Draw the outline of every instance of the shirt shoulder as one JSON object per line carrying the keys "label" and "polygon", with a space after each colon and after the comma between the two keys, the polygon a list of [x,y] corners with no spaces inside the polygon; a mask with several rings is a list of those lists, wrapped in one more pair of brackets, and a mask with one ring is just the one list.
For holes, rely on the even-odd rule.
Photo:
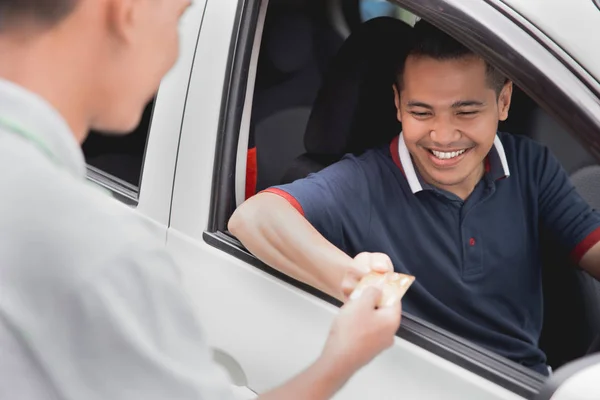
{"label": "shirt shoulder", "polygon": [[539,180],[544,171],[548,163],[559,164],[552,155],[547,147],[541,143],[523,135],[517,135],[503,132],[499,132],[498,135],[502,143],[512,176],[517,176],[520,181],[532,183]]}
{"label": "shirt shoulder", "polygon": [[370,186],[375,185],[379,185],[381,180],[387,180],[389,174],[393,174],[400,171],[399,167],[395,163],[390,151],[390,144],[370,149],[369,149],[359,155],[346,154],[341,161],[353,163],[353,169],[360,171],[363,175],[365,183],[368,183]]}
{"label": "shirt shoulder", "polygon": [[[0,312],[11,329],[4,342],[13,340],[23,347],[13,355],[21,365],[32,365],[35,370],[49,366],[40,373],[40,379],[50,379],[58,397],[122,399],[134,391],[146,399],[173,398],[232,398],[226,374],[213,364],[195,309],[182,284],[179,266],[166,250],[164,241],[140,216],[102,191],[56,166],[37,151],[19,142],[8,143],[0,134],[0,168],[6,172],[0,175],[0,184],[3,189],[3,206],[0,210],[0,289],[3,299]],[[0,372],[10,367],[0,359]],[[93,358],[93,363],[81,362]],[[98,375],[107,378],[99,382]]]}
{"label": "shirt shoulder", "polygon": [[54,283],[55,288],[68,286],[87,275],[99,273],[102,268],[107,268],[114,264],[114,259],[121,259],[134,251],[161,249],[164,245],[158,235],[153,235],[148,223],[126,206],[112,199],[110,195],[83,179],[78,178],[53,163],[37,150],[18,141],[12,142],[12,138],[1,137],[0,166],[4,172],[0,177],[0,184],[6,190],[3,196],[3,207],[0,211],[0,251],[2,263],[0,268],[15,280],[20,280],[21,284],[32,285],[36,279],[45,279],[49,283]]}
{"label": "shirt shoulder", "polygon": [[503,132],[498,132],[498,136],[500,139],[508,156],[512,154],[520,154],[525,153],[533,155],[539,154],[540,155],[546,151],[546,146],[526,136]]}

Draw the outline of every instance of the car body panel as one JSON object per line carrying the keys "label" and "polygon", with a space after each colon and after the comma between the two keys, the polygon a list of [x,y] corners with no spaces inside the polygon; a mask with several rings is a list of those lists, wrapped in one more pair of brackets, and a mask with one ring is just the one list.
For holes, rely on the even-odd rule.
{"label": "car body panel", "polygon": [[223,95],[226,75],[229,71],[228,64],[238,6],[238,0],[221,0],[217,2],[208,1],[205,13],[205,18],[198,40],[182,128],[182,133],[177,162],[177,171],[174,187],[171,220],[172,229],[182,232],[200,241],[203,233],[208,225],[215,154],[215,149],[221,116],[221,103]]}
{"label": "car body panel", "polygon": [[[204,243],[174,231],[170,231],[168,245],[184,269],[184,280],[195,304],[211,345],[234,358],[244,371],[248,388],[260,393],[282,383],[301,371],[319,355],[332,322],[338,311],[336,307],[247,264],[242,261]],[[335,398],[340,399],[394,399],[399,398],[475,400],[486,399],[520,399],[521,397],[484,379],[405,340],[397,338],[394,345],[357,374]]]}
{"label": "car body panel", "polygon": [[204,12],[205,0],[196,0],[180,23],[181,35],[179,57],[175,65],[163,79],[156,98],[145,156],[137,208],[141,213],[162,226],[168,226],[169,222],[173,184],[179,139],[190,76],[198,35]]}
{"label": "car body panel", "polygon": [[588,71],[596,80],[600,82],[600,53],[589,50],[600,48],[600,35],[590,33],[590,27],[600,27],[600,11],[593,0],[571,0],[567,1],[555,0],[501,0],[515,10],[546,34]]}

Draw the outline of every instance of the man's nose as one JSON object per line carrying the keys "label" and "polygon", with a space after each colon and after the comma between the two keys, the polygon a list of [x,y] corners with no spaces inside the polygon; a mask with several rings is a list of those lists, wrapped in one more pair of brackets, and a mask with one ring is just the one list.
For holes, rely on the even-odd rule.
{"label": "man's nose", "polygon": [[460,140],[461,134],[459,130],[447,119],[438,117],[433,125],[432,125],[430,133],[430,139],[434,142],[442,146],[450,144]]}

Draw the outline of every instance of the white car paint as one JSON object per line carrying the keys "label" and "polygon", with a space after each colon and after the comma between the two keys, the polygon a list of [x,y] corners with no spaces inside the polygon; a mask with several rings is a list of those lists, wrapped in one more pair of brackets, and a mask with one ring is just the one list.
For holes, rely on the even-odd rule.
{"label": "white car paint", "polygon": [[600,82],[600,53],[589,49],[600,49],[600,34],[590,34],[589,27],[600,27],[600,9],[595,5],[593,0],[578,0],[560,1],[538,0],[501,0],[525,17],[548,36],[589,72],[596,80]]}
{"label": "white car paint", "polygon": [[597,364],[588,368],[584,369],[570,377],[554,394],[550,400],[597,400],[599,396],[598,393],[598,379],[600,376],[600,364]]}
{"label": "white car paint", "polygon": [[205,0],[196,0],[188,13],[184,16],[180,25],[180,46],[179,57],[175,65],[163,79],[156,98],[146,151],[141,180],[138,211],[166,228],[169,222],[173,182],[181,127],[192,65],[194,59],[195,49],[206,2]]}

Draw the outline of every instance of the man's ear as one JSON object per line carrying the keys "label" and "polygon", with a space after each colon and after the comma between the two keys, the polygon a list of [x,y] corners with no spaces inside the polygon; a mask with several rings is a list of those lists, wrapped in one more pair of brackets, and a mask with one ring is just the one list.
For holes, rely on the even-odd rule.
{"label": "man's ear", "polygon": [[107,13],[107,21],[108,27],[113,36],[120,42],[130,43],[135,41],[135,29],[138,15],[137,5],[135,0],[106,0],[105,2],[108,8]]}
{"label": "man's ear", "polygon": [[504,86],[498,98],[498,105],[499,121],[505,121],[508,117],[512,98],[513,86],[512,81],[508,81]]}
{"label": "man's ear", "polygon": [[400,94],[396,83],[395,82],[392,86],[394,93],[394,102],[396,107],[397,113],[397,118],[399,122],[402,122],[401,107],[401,103]]}

